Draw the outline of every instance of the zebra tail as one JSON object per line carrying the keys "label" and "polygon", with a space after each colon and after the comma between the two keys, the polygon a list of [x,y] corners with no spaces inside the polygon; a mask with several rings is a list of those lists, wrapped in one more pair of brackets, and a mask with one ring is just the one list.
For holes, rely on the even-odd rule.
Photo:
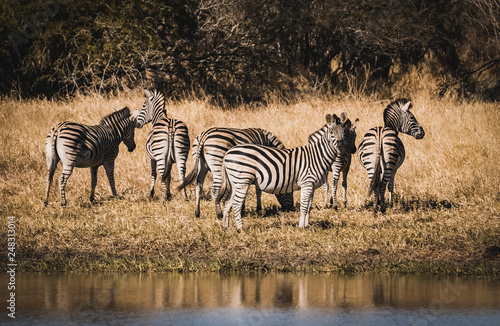
{"label": "zebra tail", "polygon": [[224,197],[226,197],[229,190],[230,185],[228,181],[227,172],[224,164],[223,162],[222,169],[223,173],[222,174],[220,189],[219,193],[216,199],[216,202],[221,202]]}
{"label": "zebra tail", "polygon": [[380,160],[381,156],[381,141],[380,137],[378,137],[376,151],[375,168],[373,177],[370,184],[370,188],[369,190],[368,197],[378,188],[380,184],[381,168],[381,164]]}
{"label": "zebra tail", "polygon": [[57,134],[58,128],[54,127],[53,127],[46,139],[46,154],[47,168],[51,171],[55,170],[58,162],[59,162],[59,158],[56,147],[58,132]]}
{"label": "zebra tail", "polygon": [[199,166],[200,156],[202,155],[203,143],[199,142],[197,149],[197,150],[193,156],[193,161],[194,161],[192,170],[189,172],[187,176],[185,176],[184,181],[176,188],[178,192],[179,191],[183,190],[184,188],[193,183],[193,181],[197,178],[199,171]]}

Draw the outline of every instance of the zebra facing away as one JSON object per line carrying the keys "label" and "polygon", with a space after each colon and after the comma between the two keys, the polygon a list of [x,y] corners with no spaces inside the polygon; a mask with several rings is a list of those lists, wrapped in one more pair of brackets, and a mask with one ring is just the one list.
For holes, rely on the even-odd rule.
{"label": "zebra facing away", "polygon": [[[347,207],[347,177],[350,167],[352,154],[356,153],[356,147],[355,143],[356,137],[355,125],[360,119],[356,119],[344,136],[345,137],[346,151],[338,154],[329,170],[333,172],[332,183],[332,194],[330,198],[330,203],[328,203],[328,190],[329,192],[328,175],[324,184],[324,207],[327,208],[328,204],[333,206],[336,210],[337,206],[337,197],[336,199],[338,182],[341,171],[343,175],[342,187],[343,189],[343,199],[344,207]],[[325,126],[312,134],[308,137],[308,141],[310,144],[319,140],[323,134],[327,132],[328,125]],[[340,118],[341,124],[348,120],[345,112],[342,112]]]}
{"label": "zebra facing away", "polygon": [[[146,150],[147,154],[150,159],[151,169],[151,182],[150,197],[154,197],[154,190],[157,173],[157,169],[160,174],[162,183],[162,200],[169,200],[171,197],[170,188],[171,174],[171,170],[173,163],[177,164],[180,182],[183,183],[186,170],[186,163],[190,147],[190,141],[187,127],[181,120],[167,118],[165,108],[165,102],[163,94],[156,90],[151,91],[146,90],[144,95],[148,98],[141,109],[137,119],[136,127],[141,128],[149,122],[152,122],[153,127],[148,135],[146,143]],[[187,201],[187,194],[184,190],[184,196]]]}
{"label": "zebra facing away", "polygon": [[250,185],[254,184],[263,191],[276,194],[288,193],[301,189],[301,198],[299,227],[303,228],[309,225],[310,208],[315,189],[324,184],[329,169],[340,152],[346,151],[345,134],[351,127],[351,122],[348,118],[343,124],[336,115],[326,115],[327,129],[318,140],[307,145],[291,149],[280,149],[251,144],[239,145],[232,148],[228,151],[224,159],[224,171],[221,192],[219,197],[223,197],[227,192],[224,214],[223,225],[229,228],[229,212],[233,209],[238,231],[242,228],[241,213],[241,207]]}
{"label": "zebra facing away", "polygon": [[[283,149],[285,147],[278,138],[266,130],[258,128],[251,128],[243,129],[214,127],[204,131],[194,140],[192,151],[194,166],[192,170],[178,188],[178,190],[182,190],[196,179],[196,204],[195,215],[198,219],[200,215],[200,199],[204,181],[208,171],[211,171],[213,175],[213,184],[211,190],[211,194],[215,204],[217,218],[222,218],[222,211],[218,197],[220,190],[220,185],[222,178],[222,165],[225,154],[231,148],[240,144],[255,144]],[[276,196],[282,207],[289,208],[293,206],[293,193],[288,194],[277,194]],[[257,211],[261,211],[261,193],[260,189],[256,188],[257,204]]]}
{"label": "zebra facing away", "polygon": [[411,103],[408,99],[399,99],[389,104],[384,111],[384,127],[376,127],[369,130],[364,136],[358,148],[358,156],[361,163],[368,173],[370,181],[370,187],[368,195],[375,194],[375,199],[373,204],[375,212],[380,208],[383,213],[385,210],[385,191],[388,184],[389,196],[389,202],[392,207],[395,174],[404,161],[405,157],[405,150],[403,144],[398,135],[399,132],[407,134],[417,139],[422,139],[425,133],[422,127],[420,126],[415,117],[410,111]]}
{"label": "zebra facing away", "polygon": [[61,159],[63,166],[63,170],[59,181],[62,206],[67,206],[65,187],[74,167],[84,168],[91,167],[91,185],[90,202],[94,200],[95,189],[97,182],[97,174],[99,166],[104,165],[113,196],[117,195],[114,178],[114,163],[119,151],[119,144],[123,141],[131,153],[136,147],[134,140],[135,119],[139,111],[135,111],[131,116],[129,108],[126,107],[103,118],[99,125],[91,126],[70,122],[64,122],[59,124],[51,130],[46,140],[47,179],[46,198],[43,205],[47,206],[50,192],[50,188],[57,165]]}

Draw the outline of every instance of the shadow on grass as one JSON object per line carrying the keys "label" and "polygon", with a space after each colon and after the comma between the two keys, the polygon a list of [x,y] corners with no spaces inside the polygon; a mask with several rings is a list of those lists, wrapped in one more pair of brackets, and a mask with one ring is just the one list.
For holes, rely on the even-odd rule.
{"label": "shadow on grass", "polygon": [[[444,199],[429,198],[425,199],[416,198],[404,199],[399,195],[395,195],[394,200],[392,207],[391,207],[386,199],[387,210],[388,209],[395,211],[410,212],[420,210],[443,210],[457,208],[461,205]],[[369,200],[361,207],[364,209],[373,210],[373,200]]]}

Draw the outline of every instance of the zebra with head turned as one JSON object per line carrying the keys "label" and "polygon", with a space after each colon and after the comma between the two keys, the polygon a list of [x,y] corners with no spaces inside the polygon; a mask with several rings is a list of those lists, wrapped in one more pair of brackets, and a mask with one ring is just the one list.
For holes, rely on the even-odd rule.
{"label": "zebra with head turned", "polygon": [[275,194],[289,193],[301,189],[301,199],[299,228],[303,228],[309,225],[310,208],[315,189],[324,184],[329,169],[340,152],[346,152],[345,135],[351,126],[351,122],[348,118],[343,124],[336,115],[326,115],[327,129],[318,140],[307,145],[291,149],[280,149],[251,144],[239,145],[232,148],[227,152],[224,161],[224,174],[220,198],[227,193],[223,224],[229,228],[229,215],[232,208],[238,230],[242,228],[241,213],[241,206],[245,198],[250,185],[254,184],[263,191]]}
{"label": "zebra with head turned", "polygon": [[[255,144],[283,149],[284,145],[278,138],[266,130],[258,128],[251,128],[243,129],[214,127],[204,131],[194,140],[192,151],[194,166],[192,170],[178,188],[178,190],[184,189],[196,179],[196,206],[195,215],[198,219],[200,215],[200,199],[204,181],[208,171],[211,171],[213,175],[213,184],[211,190],[211,194],[215,203],[216,213],[218,218],[222,218],[222,212],[218,198],[222,176],[222,164],[224,156],[229,149],[240,144]],[[293,194],[277,194],[276,196],[282,207],[286,209],[293,207]],[[261,193],[260,189],[256,188],[257,202],[257,211],[261,211]]]}
{"label": "zebra with head turned", "polygon": [[410,100],[406,99],[399,99],[389,104],[384,111],[384,127],[376,127],[371,129],[367,132],[359,145],[358,152],[359,159],[364,168],[367,170],[370,181],[369,197],[373,193],[375,194],[374,207],[376,212],[380,206],[381,211],[385,212],[385,193],[386,187],[388,184],[390,206],[393,201],[394,182],[395,174],[404,161],[405,157],[405,150],[402,142],[398,136],[399,131],[400,132],[410,135],[417,139],[422,139],[426,133],[417,121],[414,115],[410,112],[411,104]]}
{"label": "zebra with head turned", "polygon": [[[183,182],[186,170],[186,163],[190,147],[190,141],[187,127],[181,120],[167,118],[165,108],[165,102],[164,95],[160,92],[156,90],[151,91],[145,90],[145,96],[147,99],[143,105],[138,115],[137,120],[136,127],[141,128],[147,123],[152,122],[153,127],[148,135],[146,143],[146,150],[147,154],[150,159],[151,169],[151,182],[150,197],[154,197],[154,188],[157,175],[157,169],[160,174],[163,186],[162,191],[162,199],[167,200],[171,198],[170,187],[172,164],[176,162],[181,183]],[[184,196],[187,201],[187,194],[184,190]]]}
{"label": "zebra with head turned", "polygon": [[90,201],[94,200],[95,189],[97,182],[97,174],[99,166],[104,165],[113,196],[117,195],[114,178],[114,163],[119,151],[119,144],[123,141],[130,153],[136,146],[134,141],[135,121],[138,111],[131,115],[129,108],[125,107],[121,110],[113,113],[103,118],[99,125],[91,126],[70,122],[64,122],[59,124],[51,130],[46,140],[47,179],[46,198],[43,205],[47,206],[49,197],[50,188],[57,165],[61,159],[63,166],[63,170],[59,181],[60,185],[61,205],[66,206],[67,202],[65,192],[65,187],[74,167],[84,168],[91,167],[91,186]]}
{"label": "zebra with head turned", "polygon": [[[346,147],[346,151],[340,153],[335,159],[333,164],[329,170],[333,172],[332,185],[332,195],[330,198],[330,203],[336,210],[337,206],[337,197],[336,199],[338,182],[341,171],[343,176],[342,184],[343,192],[343,199],[344,207],[347,207],[347,177],[350,167],[352,154],[356,153],[356,147],[355,143],[356,137],[355,125],[360,119],[356,119],[344,136]],[[325,126],[312,134],[308,138],[308,142],[311,143],[319,141],[323,134],[327,132],[328,125]],[[324,187],[324,208],[328,207],[328,190],[329,192],[328,175]],[[341,124],[348,120],[345,112],[342,112],[340,118]]]}

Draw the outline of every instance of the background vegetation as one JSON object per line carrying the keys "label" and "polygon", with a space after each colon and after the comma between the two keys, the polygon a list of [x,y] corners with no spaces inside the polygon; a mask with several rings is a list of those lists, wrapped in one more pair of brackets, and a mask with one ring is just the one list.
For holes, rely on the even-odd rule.
{"label": "background vegetation", "polygon": [[354,89],[365,94],[377,94],[384,98],[394,93],[393,85],[409,70],[425,67],[439,81],[436,93],[455,91],[462,95],[498,100],[500,73],[500,0],[427,0],[340,1],[324,0],[142,0],[77,0],[5,0],[0,5],[0,93],[21,96],[73,95],[77,92],[107,92],[151,85],[161,86],[170,96],[195,91],[229,103],[266,100],[269,95],[288,95],[307,92],[338,93]]}

